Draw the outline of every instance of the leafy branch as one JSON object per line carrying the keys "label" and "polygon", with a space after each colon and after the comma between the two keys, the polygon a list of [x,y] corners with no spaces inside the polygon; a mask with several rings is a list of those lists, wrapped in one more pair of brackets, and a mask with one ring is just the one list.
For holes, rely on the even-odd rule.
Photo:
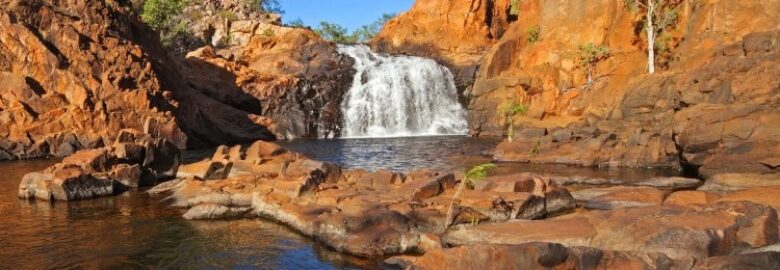
{"label": "leafy branch", "polygon": [[445,231],[453,221],[451,220],[452,218],[454,206],[455,201],[459,198],[464,188],[473,189],[477,183],[487,177],[489,171],[497,167],[494,163],[486,163],[484,164],[478,165],[465,172],[465,176],[463,181],[459,183],[453,196],[447,211],[444,227]]}

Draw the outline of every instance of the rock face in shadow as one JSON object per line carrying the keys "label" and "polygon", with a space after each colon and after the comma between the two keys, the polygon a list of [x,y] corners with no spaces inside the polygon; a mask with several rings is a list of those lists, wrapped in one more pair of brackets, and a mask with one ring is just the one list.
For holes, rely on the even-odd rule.
{"label": "rock face in shadow", "polygon": [[268,35],[255,35],[246,45],[217,50],[211,47],[205,47],[189,53],[184,64],[186,77],[192,86],[209,97],[249,113],[261,115],[269,129],[279,138],[318,137],[333,137],[339,135],[342,122],[341,111],[341,103],[346,92],[350,88],[352,81],[354,60],[337,52],[335,44],[323,40],[309,29],[267,26],[276,31]]}

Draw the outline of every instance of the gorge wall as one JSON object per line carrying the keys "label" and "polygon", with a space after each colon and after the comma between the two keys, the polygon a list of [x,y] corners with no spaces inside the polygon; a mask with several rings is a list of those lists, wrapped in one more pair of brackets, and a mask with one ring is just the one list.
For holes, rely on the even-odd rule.
{"label": "gorge wall", "polygon": [[142,23],[128,2],[120,1],[31,1],[1,0],[0,5],[0,100],[0,160],[66,156],[79,149],[100,147],[114,139],[118,131],[128,127],[169,139],[179,147],[204,147],[227,143],[241,143],[259,139],[270,140],[280,137],[312,137],[337,131],[339,99],[352,80],[351,58],[337,54],[335,44],[324,41],[310,30],[281,27],[272,23],[279,18],[249,16],[243,21],[225,21],[226,28],[217,29],[234,38],[224,45],[217,34],[209,33],[219,49],[208,47],[193,52],[185,58],[163,47],[157,33]]}
{"label": "gorge wall", "polygon": [[[728,171],[777,172],[778,120],[778,46],[780,1],[667,1],[666,12],[669,24],[663,31],[663,39],[657,39],[658,73],[647,75],[646,37],[643,28],[645,17],[642,10],[630,10],[623,1],[553,1],[537,0],[519,1],[517,17],[470,7],[493,7],[493,11],[505,11],[509,1],[417,1],[413,9],[390,22],[373,42],[377,48],[387,51],[430,56],[457,68],[452,59],[464,59],[478,67],[473,84],[468,92],[469,125],[472,134],[482,136],[500,136],[506,134],[507,118],[499,110],[511,101],[528,105],[528,114],[514,118],[517,136],[513,143],[505,142],[497,148],[496,158],[500,160],[542,162],[610,166],[661,166],[684,167],[708,175]],[[589,65],[578,62],[578,52],[588,44],[608,48],[609,55],[592,66],[592,83],[587,77]]]}

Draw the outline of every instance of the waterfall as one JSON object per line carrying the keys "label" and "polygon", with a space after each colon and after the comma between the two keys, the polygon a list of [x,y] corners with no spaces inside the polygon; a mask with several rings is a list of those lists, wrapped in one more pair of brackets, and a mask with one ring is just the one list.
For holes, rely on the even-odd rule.
{"label": "waterfall", "polygon": [[342,135],[346,137],[391,137],[445,135],[465,135],[467,131],[466,112],[459,102],[453,76],[449,70],[430,59],[407,56],[392,56],[373,53],[367,46],[361,45],[351,46],[339,45],[338,51],[355,59],[356,72],[353,83],[342,104],[344,123]]}

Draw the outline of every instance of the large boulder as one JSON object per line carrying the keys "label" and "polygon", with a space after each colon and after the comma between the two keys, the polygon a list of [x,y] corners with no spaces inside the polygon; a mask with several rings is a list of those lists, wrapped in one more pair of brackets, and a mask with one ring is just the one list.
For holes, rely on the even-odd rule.
{"label": "large boulder", "polygon": [[74,167],[59,169],[54,170],[51,191],[52,197],[57,200],[65,201],[69,201],[109,196],[114,194],[114,181],[109,179],[94,177],[96,176],[86,172],[83,169]]}
{"label": "large boulder", "polygon": [[19,197],[23,199],[28,199],[51,200],[52,196],[52,190],[51,186],[54,178],[53,173],[44,171],[45,172],[32,172],[25,175],[22,180],[19,187]]}

